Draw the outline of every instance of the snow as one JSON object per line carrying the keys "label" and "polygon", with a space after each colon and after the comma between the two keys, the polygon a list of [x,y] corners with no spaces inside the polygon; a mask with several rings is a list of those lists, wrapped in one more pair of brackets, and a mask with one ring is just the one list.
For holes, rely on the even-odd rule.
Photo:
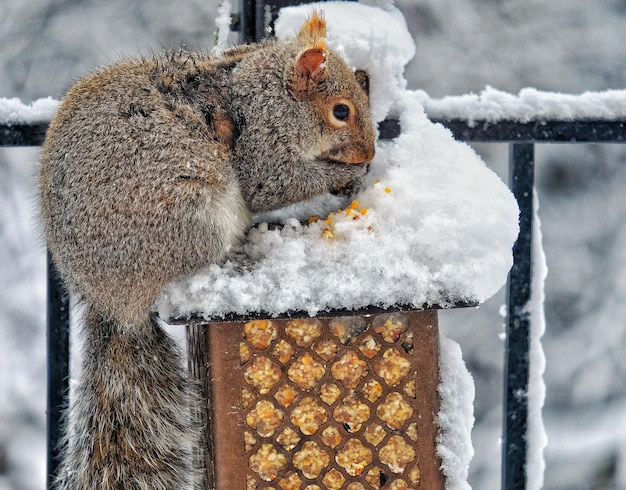
{"label": "snow", "polygon": [[[546,330],[542,343],[546,354],[544,423],[550,442],[545,451],[544,488],[626,488],[626,386],[626,331],[625,324],[626,204],[623,190],[626,183],[626,148],[619,145],[537,145],[537,173],[545,254],[551,270],[545,284]],[[450,94],[479,94],[488,84],[515,95],[527,86],[556,93],[602,93],[626,88],[626,59],[623,55],[625,10],[619,1],[590,3],[586,0],[555,0],[547,2],[464,0],[396,0],[416,41],[416,54],[405,70],[410,87],[418,87],[439,100]],[[28,101],[51,95],[58,100],[73,81],[103,63],[141,52],[159,51],[161,46],[205,48],[212,46],[217,1],[193,0],[177,3],[156,0],[147,6],[115,0],[105,3],[68,2],[61,7],[48,1],[28,2],[8,0],[0,20],[0,95]],[[33,182],[38,149],[1,149],[0,158],[0,323],[3,337],[0,352],[0,488],[27,490],[44,487],[45,335],[45,260],[34,220]],[[469,482],[477,489],[499,488],[500,471],[502,327],[498,311],[504,299],[502,291],[478,308],[443,311],[438,314],[442,331],[461,345],[463,356],[475,381],[473,444],[476,452],[470,466]],[[490,166],[506,179],[507,145],[473,145]],[[114,37],[110,25],[117,25]]]}
{"label": "snow", "polygon": [[[287,219],[283,229],[269,229],[264,223],[253,229],[239,253],[245,257],[220,267],[215,265],[198,275],[181,280],[166,290],[156,305],[162,317],[185,316],[199,313],[208,317],[264,311],[272,316],[295,310],[313,314],[326,309],[353,309],[373,305],[386,307],[398,304],[416,307],[485,301],[501,287],[512,264],[511,249],[518,232],[517,205],[509,189],[483,162],[469,146],[454,140],[448,130],[429,121],[401,75],[412,49],[405,46],[410,40],[405,24],[400,22],[397,11],[387,12],[372,7],[342,3],[330,3],[284,9],[276,25],[277,36],[289,35],[297,31],[313,8],[323,10],[328,23],[328,44],[357,68],[366,69],[371,76],[372,113],[382,120],[390,110],[399,115],[403,129],[401,135],[391,143],[379,143],[364,190],[354,198],[353,209],[337,212],[337,202],[324,197],[330,217],[303,227],[296,219]],[[320,200],[308,207],[299,206],[296,213],[310,216],[320,210]],[[377,35],[355,38],[356,33],[373,31],[375,24]],[[237,262],[251,263],[244,270]],[[289,216],[293,208],[278,215]],[[364,53],[373,53],[369,60]]]}
{"label": "snow", "polygon": [[440,99],[433,99],[423,90],[417,91],[418,99],[432,119],[459,119],[468,120],[471,125],[478,121],[484,121],[492,123],[504,120],[511,120],[524,123],[535,120],[552,120],[569,121],[577,119],[601,120],[606,119],[626,119],[626,90],[609,90],[601,92],[585,92],[577,95],[540,91],[533,88],[524,88],[516,96],[488,86],[478,94],[469,94],[457,96],[447,96]]}
{"label": "snow", "polygon": [[[517,235],[517,205],[509,190],[467,145],[454,141],[447,130],[428,121],[411,93],[402,96],[404,108],[402,114],[403,134],[393,142],[379,144],[367,188],[355,197],[355,209],[332,214],[328,223],[323,219],[304,227],[295,219],[288,219],[283,229],[270,229],[263,224],[252,230],[240,253],[252,264],[242,272],[237,262],[229,262],[224,267],[212,266],[198,275],[182,279],[167,289],[156,305],[162,318],[200,313],[210,317],[263,311],[275,315],[293,310],[302,310],[312,314],[325,309],[351,309],[373,305],[384,307],[399,304],[417,307],[486,300],[502,286],[512,263],[511,248]],[[333,238],[323,236],[327,229],[332,230]]]}
{"label": "snow", "polygon": [[44,360],[46,351],[45,322],[46,273],[42,244],[36,235],[37,221],[34,212],[34,181],[31,162],[38,158],[39,149],[27,149],[21,158],[16,157],[0,162],[0,197],[2,201],[0,208],[0,238],[2,263],[0,273],[0,328],[3,336],[0,345],[0,449],[0,463],[13,470],[4,475],[0,469],[0,488],[31,489],[42,488],[45,480],[45,385],[46,373]]}
{"label": "snow", "polygon": [[475,394],[473,379],[464,364],[460,347],[456,342],[442,335],[440,339],[440,356],[439,361],[441,382],[438,388],[440,399],[440,410],[437,416],[437,422],[441,432],[438,441],[437,451],[442,461],[442,470],[446,479],[446,490],[465,490],[471,488],[467,482],[470,462],[474,453],[471,437],[471,432],[474,422],[473,406]]}
{"label": "snow", "polygon": [[0,124],[18,124],[41,123],[49,122],[59,105],[59,101],[49,97],[34,100],[29,104],[24,104],[19,98],[0,98]]}
{"label": "snow", "polygon": [[527,490],[540,490],[543,486],[545,465],[544,450],[548,442],[543,420],[542,411],[545,399],[545,383],[543,378],[546,362],[543,346],[541,340],[545,332],[544,299],[545,301],[544,284],[548,272],[545,255],[543,248],[543,239],[541,231],[541,221],[538,213],[539,209],[539,200],[535,190],[533,207],[532,252],[532,259],[533,277],[531,287],[531,297],[525,309],[530,315],[530,353],[528,399],[527,465],[526,473],[527,479]]}
{"label": "snow", "polygon": [[230,27],[231,23],[232,7],[230,1],[222,0],[217,10],[217,16],[215,20],[216,33],[215,40],[215,44],[212,52],[217,54],[231,45],[231,34]]}

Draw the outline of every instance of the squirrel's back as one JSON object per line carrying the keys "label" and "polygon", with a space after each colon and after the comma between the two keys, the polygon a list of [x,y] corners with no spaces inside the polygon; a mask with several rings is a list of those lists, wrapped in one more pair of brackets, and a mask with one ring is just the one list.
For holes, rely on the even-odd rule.
{"label": "squirrel's back", "polygon": [[350,68],[326,47],[324,20],[314,14],[294,40],[269,42],[229,50],[217,57],[179,51],[159,57],[124,61],[100,70],[76,84],[67,94],[50,126],[44,144],[39,176],[41,211],[45,234],[52,257],[72,293],[85,305],[83,370],[70,408],[58,488],[69,489],[181,489],[193,484],[194,474],[190,464],[200,428],[196,426],[189,407],[196,401],[188,388],[179,353],[150,310],[159,292],[172,280],[222,260],[249,229],[251,212],[270,210],[326,192],[349,194],[356,191],[374,153],[374,133],[367,97]]}
{"label": "squirrel's back", "polygon": [[230,146],[220,141],[200,110],[175,94],[168,93],[167,83],[174,84],[174,77],[191,76],[180,53],[161,60],[126,61],[104,69],[78,83],[69,91],[48,132],[41,163],[40,180],[42,210],[49,246],[56,263],[73,290],[78,292],[86,302],[97,305],[101,311],[131,324],[142,320],[159,291],[174,278],[197,270],[202,265],[221,260],[232,243],[242,236],[249,225],[249,212],[241,196],[236,176],[229,162]]}

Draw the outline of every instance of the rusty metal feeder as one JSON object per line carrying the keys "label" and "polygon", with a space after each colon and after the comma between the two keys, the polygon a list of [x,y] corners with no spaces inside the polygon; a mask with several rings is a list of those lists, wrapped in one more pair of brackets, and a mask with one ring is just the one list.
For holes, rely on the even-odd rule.
{"label": "rusty metal feeder", "polygon": [[223,322],[190,321],[189,326],[191,371],[200,382],[206,404],[200,418],[206,426],[206,439],[198,455],[206,467],[206,487],[221,490],[276,490],[443,489],[445,484],[436,450],[438,432],[436,417],[439,411],[438,384],[439,335],[436,309],[369,313],[326,317],[242,320]]}

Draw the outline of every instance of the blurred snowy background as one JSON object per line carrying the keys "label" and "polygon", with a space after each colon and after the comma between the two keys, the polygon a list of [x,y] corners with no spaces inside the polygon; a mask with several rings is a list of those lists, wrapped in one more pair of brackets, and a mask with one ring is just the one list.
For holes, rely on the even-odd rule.
{"label": "blurred snowy background", "polygon": [[[538,145],[537,150],[537,188],[549,274],[546,284],[546,333],[543,344],[547,358],[545,423],[547,434],[545,489],[626,489],[626,213],[626,149],[620,145]],[[397,0],[417,43],[417,55],[406,70],[410,88],[422,88],[433,97],[478,92],[487,85],[514,93],[524,87],[573,93],[626,87],[626,0]],[[182,45],[204,49],[213,45],[217,0],[153,1],[37,0],[0,0],[0,97],[18,97],[26,102],[49,95],[59,99],[72,82],[101,64],[125,56]],[[42,489],[45,481],[45,266],[34,201],[34,178],[39,149],[0,149],[0,490]],[[502,318],[498,312],[505,295],[501,293],[479,308],[444,312],[439,316],[445,333],[460,343],[476,385],[476,424],[473,435],[476,452],[469,481],[476,490],[499,489],[502,365]],[[507,145],[475,145],[482,157],[506,179]]]}

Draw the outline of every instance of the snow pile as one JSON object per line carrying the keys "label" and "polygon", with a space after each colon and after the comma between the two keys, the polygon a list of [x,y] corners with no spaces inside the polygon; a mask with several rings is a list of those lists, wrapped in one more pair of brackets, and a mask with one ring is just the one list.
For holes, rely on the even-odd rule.
{"label": "snow pile", "polygon": [[[322,9],[328,22],[328,41],[332,48],[342,53],[355,68],[367,69],[371,76],[372,108],[380,121],[390,110],[399,115],[403,133],[393,142],[380,142],[364,189],[347,209],[306,226],[294,218],[286,219],[283,229],[272,229],[262,223],[251,231],[238,259],[221,266],[212,265],[200,274],[182,279],[167,289],[158,301],[157,308],[163,318],[201,314],[209,316],[263,312],[273,315],[295,310],[305,311],[312,315],[326,309],[352,309],[373,305],[386,307],[399,304],[421,307],[425,305],[447,305],[460,301],[485,301],[501,287],[512,264],[511,249],[518,232],[517,205],[510,191],[467,145],[455,141],[446,129],[429,121],[418,102],[416,94],[405,90],[401,72],[413,48],[404,46],[411,39],[395,10],[387,11],[355,4],[331,3],[285,9],[276,26],[278,36],[288,36],[297,31],[313,8]],[[296,211],[300,218],[337,211],[340,202],[325,196]],[[377,36],[356,35],[371,30],[375,22]],[[293,208],[281,216],[297,213]]]}
{"label": "snow pile", "polygon": [[[469,146],[454,140],[447,129],[428,120],[418,100],[418,94],[406,90],[403,69],[415,49],[402,18],[392,6],[384,10],[352,3],[326,3],[284,9],[276,25],[278,37],[294,35],[314,7],[323,11],[328,23],[328,43],[356,69],[365,69],[370,74],[372,111],[377,122],[392,114],[400,119],[402,132],[393,142],[379,142],[364,191],[338,211],[339,201],[326,197],[261,218],[233,260],[223,265],[212,265],[200,274],[179,280],[164,291],[156,306],[163,319],[198,314],[208,317],[257,312],[276,315],[299,309],[313,315],[327,309],[355,309],[372,305],[387,307],[400,304],[421,307],[425,305],[447,305],[460,301],[485,301],[503,285],[512,263],[512,246],[518,234],[518,206],[507,186],[488,168]],[[454,344],[442,338],[441,387],[442,407],[439,420],[443,435],[437,443],[449,488],[468,488],[467,477],[473,450],[471,442],[473,383]],[[280,218],[285,226],[272,229],[263,220]],[[319,213],[321,218],[304,226],[300,220]]]}
{"label": "snow pile", "polygon": [[546,387],[543,377],[546,364],[546,360],[541,340],[545,332],[544,300],[545,302],[544,285],[548,270],[542,242],[541,222],[538,214],[539,202],[535,192],[532,238],[532,259],[533,275],[531,287],[531,297],[525,309],[530,315],[531,328],[529,349],[530,353],[528,399],[527,459],[526,472],[528,490],[538,490],[543,487],[545,466],[544,451],[548,441],[543,421],[542,411],[544,406]]}
{"label": "snow pile", "polygon": [[540,91],[533,88],[525,88],[515,95],[488,87],[478,94],[469,94],[457,96],[447,96],[440,99],[431,99],[425,91],[417,91],[418,99],[429,116],[434,119],[457,119],[468,120],[470,124],[476,121],[496,122],[503,120],[515,120],[523,123],[535,120],[556,120],[569,121],[577,119],[601,120],[606,119],[626,119],[626,90],[609,90],[601,92],[587,92],[577,95]]}
{"label": "snow pile", "polygon": [[0,124],[22,124],[45,123],[49,122],[56,111],[61,101],[49,97],[36,100],[29,104],[24,104],[19,98],[0,98]]}
{"label": "snow pile", "polygon": [[473,379],[465,367],[459,345],[444,336],[440,336],[440,356],[439,361],[441,382],[438,388],[440,399],[440,410],[436,420],[441,431],[438,439],[437,451],[442,460],[442,470],[446,478],[446,489],[451,490],[465,490],[471,488],[467,482],[469,462],[472,458],[474,453],[470,434],[474,423],[473,406],[475,393]]}

